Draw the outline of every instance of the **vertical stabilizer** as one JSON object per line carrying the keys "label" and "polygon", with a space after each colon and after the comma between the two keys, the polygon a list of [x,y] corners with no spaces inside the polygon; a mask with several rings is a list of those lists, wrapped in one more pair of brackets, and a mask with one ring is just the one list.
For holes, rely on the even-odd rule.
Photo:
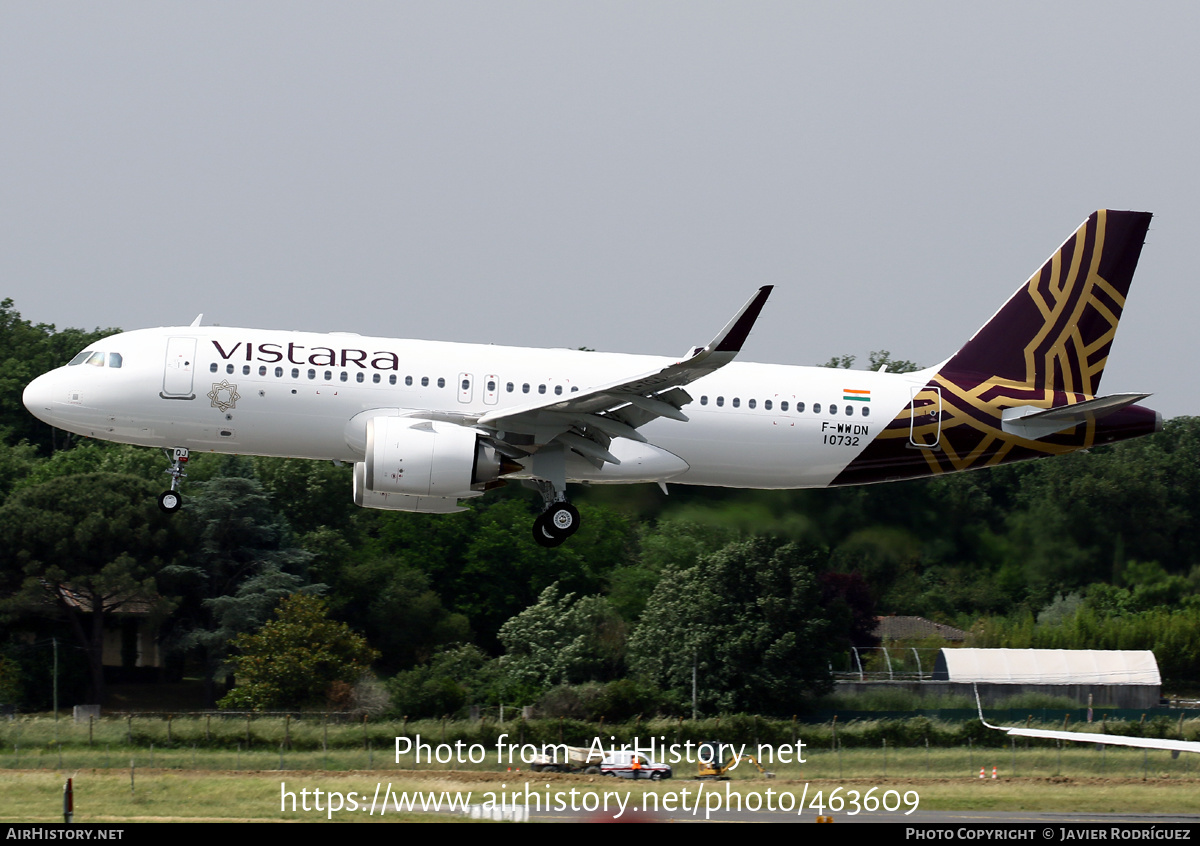
{"label": "vertical stabilizer", "polygon": [[1095,396],[1151,219],[1151,213],[1102,210],[1093,213],[1081,226],[941,370],[941,374],[962,386],[987,382],[1040,393],[1058,392]]}

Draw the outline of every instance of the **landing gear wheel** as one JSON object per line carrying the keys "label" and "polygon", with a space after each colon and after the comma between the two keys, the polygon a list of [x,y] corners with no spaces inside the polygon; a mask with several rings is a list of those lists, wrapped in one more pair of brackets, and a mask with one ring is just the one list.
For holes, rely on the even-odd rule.
{"label": "landing gear wheel", "polygon": [[564,538],[570,537],[578,530],[580,523],[580,516],[578,510],[568,502],[560,502],[551,506],[545,513],[548,520],[546,528],[549,533]]}
{"label": "landing gear wheel", "polygon": [[552,534],[550,530],[549,511],[535,519],[532,529],[532,533],[535,541],[541,546],[551,548],[559,546],[566,540],[566,536]]}
{"label": "landing gear wheel", "polygon": [[172,479],[170,488],[158,496],[158,504],[161,510],[169,514],[179,510],[182,504],[182,497],[177,489],[187,476],[186,467],[190,454],[187,448],[177,447],[170,450],[164,449],[164,453],[172,463],[171,467],[165,472]]}

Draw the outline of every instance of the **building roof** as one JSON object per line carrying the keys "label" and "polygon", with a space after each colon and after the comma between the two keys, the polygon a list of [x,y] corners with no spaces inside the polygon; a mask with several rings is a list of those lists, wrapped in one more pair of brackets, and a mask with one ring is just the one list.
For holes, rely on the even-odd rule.
{"label": "building roof", "polygon": [[939,650],[933,676],[934,680],[1010,684],[1097,684],[1162,685],[1154,653],[1149,651],[1003,649],[956,648]]}
{"label": "building roof", "polygon": [[932,638],[942,638],[949,641],[961,641],[966,639],[966,632],[950,626],[936,623],[918,616],[888,616],[877,618],[876,636],[885,641],[914,640]]}

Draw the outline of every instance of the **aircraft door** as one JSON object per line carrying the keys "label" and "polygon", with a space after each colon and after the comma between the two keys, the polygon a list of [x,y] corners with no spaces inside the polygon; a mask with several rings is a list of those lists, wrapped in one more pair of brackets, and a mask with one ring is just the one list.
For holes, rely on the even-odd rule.
{"label": "aircraft door", "polygon": [[942,411],[940,388],[911,386],[910,415],[910,445],[919,448],[931,449],[939,447]]}
{"label": "aircraft door", "polygon": [[487,374],[485,377],[485,384],[484,403],[493,405],[497,403],[499,394],[499,377],[495,374]]}
{"label": "aircraft door", "polygon": [[195,366],[196,339],[185,337],[169,337],[167,343],[164,372],[163,388],[160,396],[165,399],[194,399],[193,381]]}
{"label": "aircraft door", "polygon": [[467,373],[459,373],[459,386],[458,399],[460,403],[469,403],[473,395],[473,378],[471,374]]}

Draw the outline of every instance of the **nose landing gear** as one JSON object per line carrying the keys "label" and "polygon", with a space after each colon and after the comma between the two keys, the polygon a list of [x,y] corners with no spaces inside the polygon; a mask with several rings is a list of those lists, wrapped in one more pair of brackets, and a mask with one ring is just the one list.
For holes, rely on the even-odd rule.
{"label": "nose landing gear", "polygon": [[172,461],[172,466],[164,472],[172,477],[170,488],[159,495],[158,502],[160,509],[167,513],[174,513],[182,506],[182,496],[176,489],[187,475],[185,468],[189,458],[189,450],[185,448],[175,448],[170,451],[164,450],[164,454]]}

